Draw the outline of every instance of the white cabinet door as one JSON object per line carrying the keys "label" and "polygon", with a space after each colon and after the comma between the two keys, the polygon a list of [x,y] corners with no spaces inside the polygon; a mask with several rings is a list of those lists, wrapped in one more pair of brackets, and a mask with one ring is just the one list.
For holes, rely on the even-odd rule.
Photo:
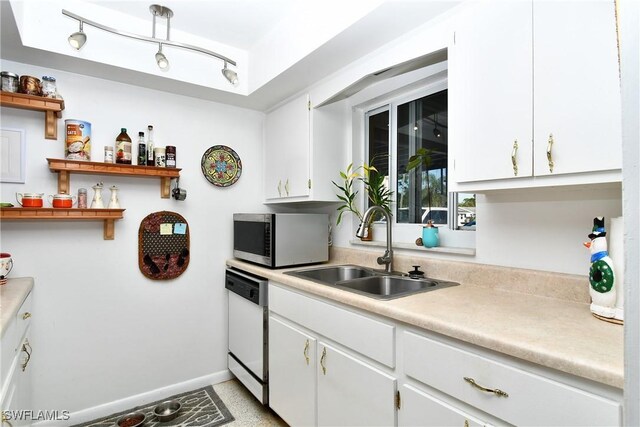
{"label": "white cabinet door", "polygon": [[396,382],[394,378],[322,342],[318,346],[318,426],[395,426],[395,398]]}
{"label": "white cabinet door", "polygon": [[[621,112],[615,20],[615,5],[612,1],[535,1],[533,8],[534,36],[534,150],[535,176],[621,169]],[[554,141],[551,150],[554,167],[551,173],[547,156],[548,141],[551,133]]]}
{"label": "white cabinet door", "polygon": [[316,340],[312,337],[277,319],[270,316],[269,321],[269,372],[270,394],[270,407],[284,420],[291,426],[311,426],[316,424],[315,402],[316,398]]}
{"label": "white cabinet door", "polygon": [[[27,335],[19,347],[18,364],[15,373],[17,377],[16,394],[19,409],[28,410],[35,409],[32,408],[31,399],[32,390],[31,383],[31,378],[33,350],[28,334]],[[30,425],[30,420],[21,420],[12,424],[15,426]]]}
{"label": "white cabinet door", "polygon": [[264,164],[265,188],[265,199],[274,199],[305,196],[309,195],[308,181],[310,177],[309,165],[310,159],[310,122],[309,95],[304,95],[293,100],[268,114],[266,120]]}
{"label": "white cabinet door", "polygon": [[423,392],[409,385],[403,385],[401,388],[401,405],[398,415],[398,426],[415,427],[419,426],[438,427],[473,427],[488,426],[485,422],[479,420],[450,405]]}
{"label": "white cabinet door", "polygon": [[[532,176],[531,144],[532,140],[532,23],[531,3],[520,1],[491,1],[481,3],[461,18],[456,27],[449,81],[451,142],[453,147],[455,178],[458,182],[479,181],[515,177],[512,154],[517,162],[517,177]],[[519,145],[514,154],[514,141]]]}

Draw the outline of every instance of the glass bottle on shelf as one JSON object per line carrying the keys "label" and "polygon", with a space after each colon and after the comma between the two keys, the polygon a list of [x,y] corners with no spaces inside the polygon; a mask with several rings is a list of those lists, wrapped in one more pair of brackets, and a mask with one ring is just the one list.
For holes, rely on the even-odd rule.
{"label": "glass bottle on shelf", "polygon": [[154,151],[153,130],[153,126],[152,125],[148,125],[148,129],[147,144],[146,148],[147,152],[147,165],[150,166],[154,166],[155,164]]}
{"label": "glass bottle on shelf", "polygon": [[121,128],[121,132],[116,138],[116,163],[123,164],[132,164],[131,139],[128,135],[126,128]]}
{"label": "glass bottle on shelf", "polygon": [[138,155],[137,164],[140,165],[146,165],[147,163],[147,159],[146,146],[144,138],[144,132],[139,132],[138,149]]}
{"label": "glass bottle on shelf", "polygon": [[86,209],[87,207],[87,192],[86,188],[81,188],[78,190],[77,203],[77,207],[81,209]]}

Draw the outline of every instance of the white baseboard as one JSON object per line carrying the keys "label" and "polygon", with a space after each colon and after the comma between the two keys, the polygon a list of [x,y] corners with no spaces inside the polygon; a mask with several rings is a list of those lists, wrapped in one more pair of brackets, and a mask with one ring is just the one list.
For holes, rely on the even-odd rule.
{"label": "white baseboard", "polygon": [[227,369],[225,370],[153,390],[143,393],[100,405],[74,412],[70,414],[70,419],[65,421],[44,421],[33,424],[34,427],[66,427],[70,425],[86,422],[131,408],[149,403],[173,395],[185,392],[199,388],[220,383],[234,378],[233,374]]}

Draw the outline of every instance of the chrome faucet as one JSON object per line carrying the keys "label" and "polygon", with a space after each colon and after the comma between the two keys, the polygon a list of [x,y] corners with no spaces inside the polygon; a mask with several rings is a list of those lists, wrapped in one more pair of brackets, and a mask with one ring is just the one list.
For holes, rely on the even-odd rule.
{"label": "chrome faucet", "polygon": [[368,228],[364,225],[370,222],[370,218],[376,210],[385,215],[387,231],[387,245],[386,250],[383,256],[377,258],[377,263],[380,265],[385,265],[385,270],[388,274],[393,272],[393,261],[392,238],[392,231],[391,216],[389,212],[380,206],[376,205],[373,205],[364,213],[361,225],[356,234],[356,236],[360,238],[365,237]]}

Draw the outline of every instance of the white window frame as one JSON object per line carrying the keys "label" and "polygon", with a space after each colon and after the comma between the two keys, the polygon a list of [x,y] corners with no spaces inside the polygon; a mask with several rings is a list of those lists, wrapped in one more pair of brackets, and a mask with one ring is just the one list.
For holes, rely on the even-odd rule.
{"label": "white window frame", "polygon": [[[390,142],[389,171],[390,186],[394,193],[391,209],[393,213],[393,236],[394,243],[414,244],[416,239],[421,236],[422,224],[396,223],[397,171],[397,106],[448,89],[448,79],[445,73],[440,77],[424,85],[404,91],[396,91],[387,97],[383,94],[369,101],[365,101],[353,109],[353,120],[357,121],[362,132],[358,135],[354,135],[353,158],[354,166],[368,162],[369,157],[368,148],[368,140],[369,128],[368,117],[386,110],[389,110],[389,138]],[[475,231],[454,229],[458,221],[452,222],[454,207],[453,201],[455,194],[449,192],[449,211],[450,219],[448,227],[440,227],[439,233],[443,247],[470,248],[475,248]],[[379,221],[374,224],[374,230],[379,229],[373,236],[384,235],[385,222]],[[363,188],[360,186],[359,190],[358,205],[363,209],[366,205]],[[447,169],[447,178],[451,183],[455,179],[454,171]],[[354,224],[354,234],[358,224]],[[448,156],[454,155],[449,151]]]}

